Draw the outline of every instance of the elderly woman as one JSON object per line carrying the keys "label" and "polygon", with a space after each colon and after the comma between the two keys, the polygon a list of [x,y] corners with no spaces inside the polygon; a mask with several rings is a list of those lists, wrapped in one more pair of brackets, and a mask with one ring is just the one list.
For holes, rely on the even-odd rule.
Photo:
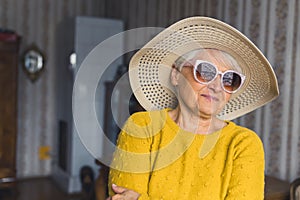
{"label": "elderly woman", "polygon": [[135,54],[130,63],[130,82],[134,93],[142,106],[148,111],[135,113],[128,119],[119,136],[118,143],[111,166],[109,178],[110,199],[214,199],[247,199],[251,200],[263,199],[264,189],[264,152],[262,142],[254,132],[248,129],[237,125],[230,120],[247,113],[265,104],[278,96],[278,88],[276,78],[270,64],[259,50],[247,38],[234,28],[224,23],[214,19],[205,17],[192,17],[180,21],[171,26],[152,39],[148,44]]}

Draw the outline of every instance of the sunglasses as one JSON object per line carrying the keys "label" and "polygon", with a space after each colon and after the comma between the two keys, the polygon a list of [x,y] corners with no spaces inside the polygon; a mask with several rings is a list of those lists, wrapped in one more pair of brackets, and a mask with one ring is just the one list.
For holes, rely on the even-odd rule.
{"label": "sunglasses", "polygon": [[233,70],[228,70],[224,72],[219,71],[217,67],[213,64],[209,62],[201,60],[197,60],[193,68],[194,79],[201,84],[205,84],[206,85],[210,83],[216,79],[218,75],[221,75],[221,85],[223,90],[228,93],[234,93],[238,91],[244,83],[245,77],[244,75]]}

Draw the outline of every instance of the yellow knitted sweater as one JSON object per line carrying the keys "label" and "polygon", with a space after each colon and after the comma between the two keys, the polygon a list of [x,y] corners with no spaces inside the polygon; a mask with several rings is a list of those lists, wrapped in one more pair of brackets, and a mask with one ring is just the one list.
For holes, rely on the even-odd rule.
{"label": "yellow knitted sweater", "polygon": [[[189,199],[210,200],[224,199],[229,200],[234,199],[241,200],[245,199],[250,200],[262,200],[264,195],[264,151],[261,141],[257,135],[250,130],[228,121],[228,125],[219,131],[208,135],[194,134],[183,130],[171,119],[167,113],[168,109],[159,111],[141,112],[135,114],[130,117],[120,133],[117,146],[111,166],[109,177],[109,189],[112,183],[134,190],[141,194],[140,200],[152,199],[181,200]],[[108,194],[113,195],[111,188]]]}

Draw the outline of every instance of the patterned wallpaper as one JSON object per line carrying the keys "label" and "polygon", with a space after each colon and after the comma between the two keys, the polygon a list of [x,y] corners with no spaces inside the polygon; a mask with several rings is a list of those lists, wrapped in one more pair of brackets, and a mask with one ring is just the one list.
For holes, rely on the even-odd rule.
{"label": "patterned wallpaper", "polygon": [[34,42],[46,53],[47,57],[46,69],[39,80],[33,85],[20,69],[19,76],[19,126],[18,149],[18,173],[20,177],[46,175],[51,173],[51,164],[54,160],[42,161],[38,159],[38,147],[42,145],[53,145],[57,128],[55,108],[55,74],[60,66],[55,66],[55,50],[64,46],[55,46],[55,34],[56,26],[65,18],[78,15],[101,16],[112,18],[123,19],[127,29],[145,26],[154,26],[165,27],[182,18],[197,15],[211,16],[222,20],[234,26],[249,37],[264,53],[274,68],[278,78],[281,95],[273,102],[235,121],[240,124],[255,130],[262,140],[264,144],[266,156],[266,173],[287,180],[292,180],[300,175],[300,140],[299,136],[300,130],[299,124],[300,104],[300,80],[296,78],[300,76],[300,55],[300,33],[300,22],[299,18],[300,4],[298,0],[251,0],[247,1],[229,0],[100,0],[0,0],[0,26],[16,30],[23,38],[21,51],[30,44]]}
{"label": "patterned wallpaper", "polygon": [[[56,93],[56,74],[60,67],[68,67],[66,66],[56,66],[56,53],[56,49],[64,47],[64,44],[57,45],[56,38],[56,31],[57,27],[64,19],[73,17],[77,15],[82,15],[97,16],[101,11],[100,1],[94,0],[4,0],[0,0],[0,27],[3,28],[14,30],[22,37],[20,55],[34,42],[46,55],[46,64],[45,69],[38,80],[34,83],[31,82],[23,71],[20,66],[19,70],[18,113],[19,118],[18,122],[17,173],[18,177],[26,177],[45,176],[51,174],[52,167],[52,163],[55,159],[55,141],[57,132]],[[51,159],[47,160],[39,160],[39,148],[42,146],[50,146]]]}

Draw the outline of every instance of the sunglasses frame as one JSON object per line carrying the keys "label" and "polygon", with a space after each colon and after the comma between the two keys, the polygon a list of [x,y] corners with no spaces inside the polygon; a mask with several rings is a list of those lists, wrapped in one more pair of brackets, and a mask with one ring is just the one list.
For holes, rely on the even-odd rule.
{"label": "sunglasses frame", "polygon": [[[219,71],[219,69],[212,63],[207,61],[201,60],[196,60],[195,65],[193,67],[193,72],[194,78],[198,83],[202,84],[207,85],[212,82],[216,79],[218,75],[221,75],[221,86],[224,91],[231,94],[234,93],[236,93],[242,86],[243,85],[246,78],[246,76],[236,71],[232,70],[227,70],[223,72]],[[217,73],[215,75],[213,79],[207,82],[201,82],[199,79],[198,81],[196,73],[197,71],[197,66],[202,63],[207,63],[211,65],[215,68]],[[239,87],[236,90],[232,91],[226,90],[225,88],[222,79],[223,81],[224,74],[228,73],[229,72],[233,72],[237,74],[241,77],[241,83]]]}

